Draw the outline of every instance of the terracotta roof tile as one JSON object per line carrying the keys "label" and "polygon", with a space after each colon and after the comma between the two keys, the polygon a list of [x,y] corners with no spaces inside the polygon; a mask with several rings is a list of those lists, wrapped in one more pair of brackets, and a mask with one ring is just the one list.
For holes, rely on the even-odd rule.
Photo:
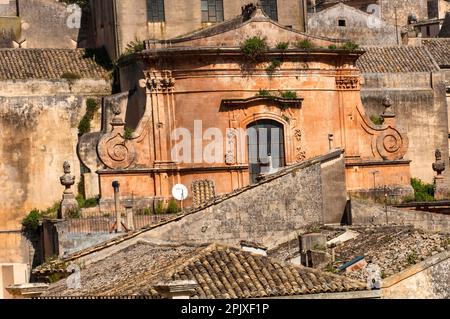
{"label": "terracotta roof tile", "polygon": [[107,70],[95,62],[92,58],[88,57],[86,49],[0,49],[0,80],[35,79],[45,79],[52,80],[61,79],[64,74],[73,74],[81,78],[101,79],[106,77]]}
{"label": "terracotta roof tile", "polygon": [[439,69],[432,57],[425,47],[399,46],[394,46],[392,47],[367,47],[363,49],[367,52],[358,59],[357,64],[362,73],[403,73],[426,72],[434,72],[439,71]]}
{"label": "terracotta roof tile", "polygon": [[440,67],[450,67],[450,39],[426,39],[428,40],[423,40],[423,44],[429,51]]}
{"label": "terracotta roof tile", "polygon": [[[149,295],[155,298],[159,297],[153,286],[162,280],[195,280],[198,284],[194,298],[205,298],[209,299],[220,298],[230,299],[287,296],[334,292],[360,291],[366,289],[365,284],[348,278],[308,268],[300,267],[289,264],[283,264],[276,260],[264,256],[256,255],[233,248],[224,246],[214,245],[204,248],[173,248],[169,250],[162,247],[145,244],[141,244],[98,262],[82,270],[81,275],[84,279],[82,291],[69,290],[64,287],[64,283],[55,283],[43,296],[106,296]],[[117,265],[114,269],[111,265]]]}

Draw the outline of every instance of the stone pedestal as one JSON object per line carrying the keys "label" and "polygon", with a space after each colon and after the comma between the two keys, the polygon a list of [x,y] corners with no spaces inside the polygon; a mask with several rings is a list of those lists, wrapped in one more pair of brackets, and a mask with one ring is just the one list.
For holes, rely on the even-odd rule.
{"label": "stone pedestal", "polygon": [[446,186],[445,178],[441,175],[437,176],[436,176],[434,180],[435,194],[435,198],[436,200],[440,200],[449,199],[450,197],[448,186],[447,184]]}
{"label": "stone pedestal", "polygon": [[78,202],[77,201],[74,194],[71,192],[64,192],[63,195],[61,203],[61,216],[59,216],[63,219],[70,217],[70,214],[73,213],[78,212],[79,210]]}
{"label": "stone pedestal", "polygon": [[70,164],[67,162],[63,163],[64,175],[60,177],[60,181],[63,186],[65,186],[65,190],[62,197],[61,206],[60,218],[64,219],[70,216],[71,213],[79,212],[79,207],[74,194],[71,190],[71,188],[75,183],[75,177],[70,174],[71,170],[70,169]]}

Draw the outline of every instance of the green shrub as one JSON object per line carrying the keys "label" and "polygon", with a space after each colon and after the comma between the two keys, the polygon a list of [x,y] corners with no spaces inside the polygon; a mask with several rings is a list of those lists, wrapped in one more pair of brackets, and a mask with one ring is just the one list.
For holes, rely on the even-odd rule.
{"label": "green shrub", "polygon": [[124,131],[124,138],[128,140],[131,140],[133,138],[134,130],[134,129],[127,127],[126,127]]}
{"label": "green shrub", "polygon": [[180,210],[180,209],[176,200],[173,199],[169,201],[167,209],[167,213],[170,214],[177,214]]}
{"label": "green shrub", "polygon": [[143,51],[145,49],[145,45],[144,42],[137,38],[135,38],[135,40],[128,43],[125,49],[125,54],[128,55],[139,52]]}
{"label": "green shrub", "polygon": [[80,194],[76,196],[76,199],[78,203],[80,209],[83,208],[90,208],[98,206],[98,198],[95,198],[85,199],[83,195],[81,194]]}
{"label": "green shrub", "polygon": [[255,61],[267,51],[268,47],[265,39],[258,36],[254,36],[245,40],[241,45],[241,53],[250,59],[254,61]]}
{"label": "green shrub", "polygon": [[276,48],[280,50],[287,50],[289,47],[289,42],[280,42],[276,44]]}
{"label": "green shrub", "polygon": [[342,49],[347,51],[352,52],[358,49],[359,49],[359,45],[351,41],[346,42],[341,48],[342,48]]}
{"label": "green shrub", "polygon": [[419,179],[415,178],[411,178],[411,186],[413,187],[414,191],[414,200],[420,202],[424,202],[433,201],[435,200],[434,195],[434,185],[425,183]]}
{"label": "green shrub", "polygon": [[280,94],[283,99],[292,100],[298,99],[297,93],[294,91],[283,91],[285,92],[281,92]]}
{"label": "green shrub", "polygon": [[73,210],[75,211],[70,211],[67,213],[67,217],[73,219],[77,219],[81,218],[81,214],[80,210]]}
{"label": "green shrub", "polygon": [[296,47],[300,49],[307,50],[312,50],[314,48],[314,44],[309,40],[307,39],[303,39],[305,40],[301,40],[296,43]]}
{"label": "green shrub", "polygon": [[337,46],[333,44],[334,45],[330,45],[329,44],[328,49],[333,50],[337,50]]}
{"label": "green shrub", "polygon": [[370,119],[373,123],[373,124],[377,125],[381,125],[385,122],[384,121],[383,117],[374,115],[372,115],[371,117],[370,115]]}
{"label": "green shrub", "polygon": [[31,232],[35,232],[39,229],[39,225],[40,221],[42,218],[42,213],[39,209],[34,209],[22,220],[22,224],[25,229],[25,231]]}
{"label": "green shrub", "polygon": [[164,202],[163,201],[159,201],[156,203],[155,210],[155,214],[159,215],[164,214],[165,214]]}
{"label": "green shrub", "polygon": [[270,75],[271,75],[280,67],[282,63],[281,60],[277,59],[272,59],[269,65],[266,69],[266,72]]}
{"label": "green shrub", "polygon": [[89,97],[86,101],[86,112],[82,119],[81,120],[78,127],[79,133],[81,135],[88,133],[91,131],[91,122],[95,115],[95,114],[99,108],[99,106],[96,100]]}
{"label": "green shrub", "polygon": [[258,97],[270,97],[271,95],[270,91],[265,89],[260,89],[258,93],[255,95]]}

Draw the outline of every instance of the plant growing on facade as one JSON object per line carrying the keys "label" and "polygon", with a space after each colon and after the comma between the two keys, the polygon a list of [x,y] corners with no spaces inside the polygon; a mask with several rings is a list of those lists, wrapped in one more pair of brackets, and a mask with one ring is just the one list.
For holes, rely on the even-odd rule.
{"label": "plant growing on facade", "polygon": [[284,99],[289,100],[293,100],[298,99],[297,93],[294,91],[282,91],[284,92],[280,92],[280,96]]}
{"label": "plant growing on facade", "polygon": [[162,201],[157,201],[155,208],[155,213],[156,215],[160,215],[165,213],[164,204],[164,202]]}
{"label": "plant growing on facade", "polygon": [[383,117],[374,115],[372,115],[371,117],[370,115],[370,120],[371,120],[373,124],[377,125],[381,125],[385,122],[384,121]]}
{"label": "plant growing on facade", "polygon": [[180,210],[176,201],[176,200],[173,199],[169,201],[167,209],[167,213],[170,214],[177,214]]}
{"label": "plant growing on facade", "polygon": [[99,108],[99,106],[96,100],[92,98],[88,98],[86,101],[86,112],[82,119],[81,120],[78,127],[79,133],[79,135],[82,135],[91,132],[91,122]]}
{"label": "plant growing on facade", "polygon": [[351,52],[352,52],[359,49],[359,45],[351,41],[349,41],[345,43],[341,48],[346,51]]}
{"label": "plant growing on facade", "polygon": [[306,50],[310,50],[314,49],[315,46],[314,45],[311,41],[307,39],[304,39],[299,41],[294,45],[299,49]]}
{"label": "plant growing on facade", "polygon": [[280,42],[276,44],[276,49],[280,50],[284,50],[283,51],[288,49],[289,47],[289,42]]}
{"label": "plant growing on facade", "polygon": [[271,94],[269,90],[264,89],[260,89],[258,93],[255,95],[258,97],[267,97],[271,96]]}
{"label": "plant growing on facade", "polygon": [[124,134],[124,138],[127,140],[131,140],[133,137],[133,135],[135,131],[134,129],[127,127],[125,127]]}
{"label": "plant growing on facade", "polygon": [[254,36],[254,37],[247,38],[241,45],[241,53],[248,58],[253,61],[257,61],[258,58],[265,54],[265,53],[268,49],[268,47],[265,39],[258,36]]}
{"label": "plant growing on facade", "polygon": [[272,76],[275,71],[280,67],[282,63],[281,60],[274,58],[276,59],[272,59],[269,65],[266,69],[267,74],[270,76]]}

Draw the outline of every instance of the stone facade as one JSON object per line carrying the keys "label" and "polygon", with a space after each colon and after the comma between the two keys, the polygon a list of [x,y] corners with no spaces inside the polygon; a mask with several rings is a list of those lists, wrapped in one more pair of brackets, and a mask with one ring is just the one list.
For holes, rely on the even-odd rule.
{"label": "stone facade", "polygon": [[9,0],[9,4],[0,4],[0,31],[3,29],[6,33],[10,32],[12,23],[14,27],[8,41],[4,43],[3,47],[42,48],[70,48],[85,47],[87,44],[87,39],[83,38],[81,23],[81,11],[77,12],[73,7],[69,7],[66,3],[53,0]]}
{"label": "stone facade", "polygon": [[326,36],[351,41],[363,45],[396,45],[400,38],[399,34],[397,38],[398,31],[395,25],[390,24],[375,16],[342,3],[335,5],[317,13],[311,13],[308,17],[308,26],[307,31],[309,35]]}
{"label": "stone facade", "polygon": [[[164,6],[165,22],[152,22],[147,19],[147,0],[92,0],[92,7],[95,24],[95,30],[96,46],[99,47],[104,45],[113,59],[118,58],[125,50],[129,43],[138,39],[142,40],[153,39],[170,39],[184,35],[211,25],[213,23],[203,23],[201,15],[201,0],[164,0]],[[292,27],[298,30],[304,31],[304,10],[302,5],[303,1],[295,0],[277,0],[278,22],[283,25]],[[249,3],[253,3],[257,1],[245,0],[224,0],[223,5],[224,20],[229,20],[241,14],[241,7]]]}
{"label": "stone facade", "polygon": [[[122,185],[121,192],[124,197],[170,199],[170,189],[178,182],[190,187],[195,180],[207,178],[214,181],[216,194],[225,194],[251,183],[247,142],[231,139],[231,147],[223,150],[224,156],[209,164],[202,158],[180,158],[179,153],[172,153],[180,138],[172,136],[176,129],[183,129],[193,135],[198,127],[196,122],[201,121],[200,133],[215,127],[225,138],[229,130],[244,131],[257,121],[269,120],[283,126],[286,166],[326,153],[332,147],[345,148],[347,160],[347,185],[349,190],[372,188],[370,170],[379,169],[388,186],[411,193],[409,162],[404,156],[409,146],[406,133],[396,129],[395,116],[389,116],[381,127],[374,126],[366,115],[360,97],[360,74],[355,62],[362,53],[358,51],[351,53],[327,49],[332,44],[339,45],[339,41],[320,37],[312,37],[283,27],[272,21],[258,9],[249,21],[233,20],[228,28],[212,27],[185,38],[173,39],[168,49],[166,43],[146,41],[146,50],[121,62],[122,93],[111,98],[106,110],[115,110],[116,116],[112,118],[105,117],[110,125],[103,133],[98,143],[98,157],[106,168],[99,171],[103,204],[111,205],[113,196],[111,184],[115,179]],[[266,37],[270,48],[280,41],[290,42],[293,48],[285,53],[271,49],[260,63],[251,64],[237,47],[246,39],[256,35]],[[313,52],[296,49],[293,44],[305,38],[317,47]],[[280,70],[268,75],[267,67],[272,59],[282,59]],[[290,102],[276,96],[281,91],[292,91],[298,97]],[[208,145],[207,140],[194,136],[195,142],[203,152]],[[124,125],[136,129],[132,137],[124,139]],[[221,55],[213,54],[217,49],[200,49],[207,46],[226,50]],[[205,101],[202,112],[198,114],[198,101]],[[272,96],[257,96],[261,90],[267,90]],[[323,112],[315,112],[319,104]]]}

